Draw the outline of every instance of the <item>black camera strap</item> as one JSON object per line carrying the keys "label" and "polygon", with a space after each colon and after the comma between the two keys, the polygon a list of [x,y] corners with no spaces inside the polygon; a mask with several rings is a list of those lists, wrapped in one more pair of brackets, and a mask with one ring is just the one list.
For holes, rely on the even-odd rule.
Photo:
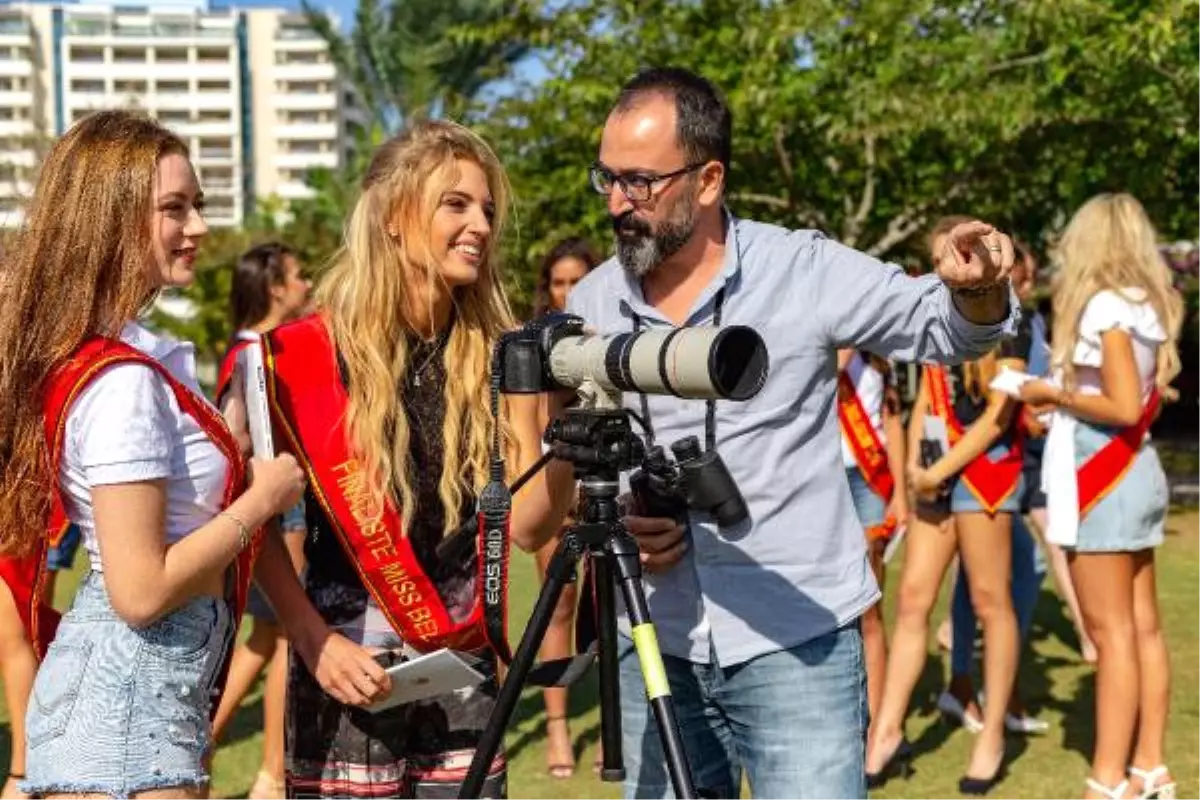
{"label": "black camera strap", "polygon": [[[716,413],[716,401],[710,398],[706,403],[705,436],[706,450],[713,450],[716,446],[716,433],[715,429]],[[655,436],[650,413],[648,399],[646,393],[639,393],[640,409],[646,440],[647,448],[654,446]],[[722,319],[722,313],[725,296],[725,287],[721,287],[716,294],[714,300],[714,310],[712,322],[714,327],[719,327]],[[635,334],[642,330],[642,319],[636,312],[632,312],[632,318],[633,330]],[[668,349],[664,345],[663,354]]]}

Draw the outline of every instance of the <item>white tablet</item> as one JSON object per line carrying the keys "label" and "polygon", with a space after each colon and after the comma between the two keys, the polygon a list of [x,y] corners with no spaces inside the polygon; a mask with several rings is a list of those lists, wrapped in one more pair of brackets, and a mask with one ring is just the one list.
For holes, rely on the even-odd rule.
{"label": "white tablet", "polygon": [[266,386],[265,366],[263,362],[261,347],[255,342],[241,349],[237,355],[241,372],[244,382],[244,396],[248,425],[252,443],[253,455],[258,458],[269,459],[275,456],[272,431],[270,410]]}
{"label": "white tablet", "polygon": [[440,649],[385,668],[391,679],[391,691],[388,696],[365,708],[372,712],[378,712],[402,704],[446,694],[462,689],[477,686],[486,678],[458,654],[449,649]]}

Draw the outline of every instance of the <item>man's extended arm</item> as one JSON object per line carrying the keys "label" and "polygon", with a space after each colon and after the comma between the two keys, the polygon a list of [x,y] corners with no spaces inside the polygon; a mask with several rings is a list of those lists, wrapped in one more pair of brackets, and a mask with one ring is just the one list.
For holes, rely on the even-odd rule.
{"label": "man's extended arm", "polygon": [[1013,335],[1019,315],[1019,304],[1006,281],[990,287],[952,290],[936,274],[910,278],[898,266],[887,264],[830,240],[819,238],[812,242],[816,291],[811,300],[813,310],[818,314],[833,346],[861,348],[898,361],[956,363],[987,353],[1004,336]]}

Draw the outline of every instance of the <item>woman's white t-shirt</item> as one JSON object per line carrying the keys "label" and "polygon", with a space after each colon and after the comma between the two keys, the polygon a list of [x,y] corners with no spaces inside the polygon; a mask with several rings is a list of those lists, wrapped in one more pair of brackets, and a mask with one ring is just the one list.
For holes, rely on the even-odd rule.
{"label": "woman's white t-shirt", "polygon": [[[221,509],[229,463],[192,417],[183,413],[169,385],[157,372],[142,364],[119,364],[106,369],[83,390],[68,411],[59,477],[68,518],[80,528],[93,570],[102,571],[91,497],[92,487],[163,479],[166,483],[165,541],[172,544],[211,520]],[[178,380],[203,398],[196,375],[193,345],[158,336],[132,322],[121,332],[121,340],[158,361]],[[107,542],[120,541],[120,531],[106,531]]]}
{"label": "woman's white t-shirt", "polygon": [[1154,388],[1157,370],[1157,347],[1166,341],[1167,335],[1153,306],[1145,301],[1146,294],[1143,289],[1131,288],[1120,293],[1110,290],[1101,291],[1092,297],[1080,318],[1078,340],[1073,354],[1078,391],[1088,394],[1100,394],[1102,390],[1101,370],[1102,358],[1102,333],[1116,329],[1123,330],[1130,335],[1142,389],[1142,397],[1146,399]]}
{"label": "woman's white t-shirt", "polygon": [[[886,443],[882,420],[882,415],[885,387],[885,376],[856,351],[848,362],[845,371],[853,384],[864,409],[881,443]],[[841,452],[844,466],[849,469],[857,466],[857,462],[844,431],[841,435]]]}

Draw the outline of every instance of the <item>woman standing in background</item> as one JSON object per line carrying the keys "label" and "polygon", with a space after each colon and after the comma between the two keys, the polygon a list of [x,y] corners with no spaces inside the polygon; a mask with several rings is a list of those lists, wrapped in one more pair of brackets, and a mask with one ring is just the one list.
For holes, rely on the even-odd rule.
{"label": "woman standing in background", "polygon": [[[588,243],[581,238],[571,237],[561,241],[551,249],[541,264],[535,299],[534,318],[547,314],[564,311],[569,293],[600,261]],[[574,774],[575,756],[569,728],[568,688],[544,688],[543,694],[546,711],[546,752],[547,772],[552,778],[565,779]],[[540,657],[545,661],[569,657],[574,649],[573,625],[577,604],[575,582],[564,585],[543,640]],[[557,536],[536,552],[537,571],[544,584],[547,569],[559,541]],[[546,410],[543,406],[539,420],[540,428],[543,432],[548,422]],[[574,522],[569,517],[564,523],[564,528]]]}
{"label": "woman standing in background", "polygon": [[[284,716],[289,648],[285,634],[268,602],[256,585],[252,585],[246,611],[254,621],[251,633],[233,652],[226,689],[213,721],[213,740],[218,743],[237,709],[264,668],[268,670],[263,699],[263,727],[262,762],[248,798],[282,797],[285,790],[284,739]],[[237,353],[268,331],[306,312],[312,284],[292,250],[282,243],[270,242],[255,246],[241,255],[235,265],[230,298],[231,318],[235,335],[219,369],[218,404],[227,387]],[[282,517],[283,539],[298,573],[303,567],[304,505],[301,501]]]}
{"label": "woman standing in background", "polygon": [[1086,797],[1174,797],[1175,784],[1163,758],[1170,685],[1169,660],[1158,609],[1154,549],[1162,543],[1168,500],[1167,481],[1155,450],[1148,442],[1149,427],[1180,366],[1176,343],[1182,323],[1182,303],[1157,247],[1157,234],[1140,203],[1129,194],[1101,194],[1084,203],[1068,225],[1054,254],[1061,273],[1055,290],[1051,381],[1035,380],[1022,387],[1022,398],[1040,412],[1053,411],[1043,464],[1043,481],[1048,503],[1047,540],[1066,548],[1084,622],[1097,651],[1095,743]]}

